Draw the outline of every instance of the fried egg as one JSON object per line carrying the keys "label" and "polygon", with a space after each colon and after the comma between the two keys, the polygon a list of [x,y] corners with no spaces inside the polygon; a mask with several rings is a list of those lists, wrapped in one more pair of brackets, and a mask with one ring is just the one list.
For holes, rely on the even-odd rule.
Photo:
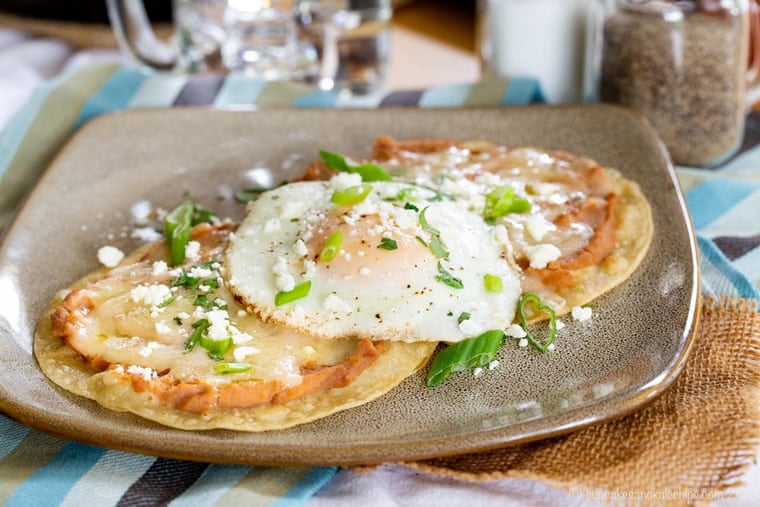
{"label": "fried egg", "polygon": [[249,205],[246,216],[227,249],[224,264],[229,288],[249,310],[266,320],[324,338],[360,338],[407,341],[434,341],[457,342],[493,329],[503,329],[512,323],[520,290],[519,274],[508,260],[508,242],[504,226],[490,227],[480,216],[430,190],[405,183],[382,182],[362,183],[358,175],[340,174],[328,181],[291,183],[268,192]]}

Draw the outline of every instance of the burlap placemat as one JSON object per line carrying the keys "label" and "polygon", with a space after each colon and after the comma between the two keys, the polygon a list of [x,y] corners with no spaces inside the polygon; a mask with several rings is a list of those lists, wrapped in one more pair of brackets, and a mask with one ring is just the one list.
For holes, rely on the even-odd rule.
{"label": "burlap placemat", "polygon": [[403,465],[419,470],[466,480],[510,478],[527,478],[539,480],[578,495],[603,501],[620,502],[687,504],[700,503],[727,496],[726,489],[739,485],[743,470],[753,464],[757,445],[760,440],[760,318],[757,302],[735,298],[710,299],[705,300],[695,344],[683,372],[670,389],[644,409],[625,417],[560,437],[486,452],[408,463]]}

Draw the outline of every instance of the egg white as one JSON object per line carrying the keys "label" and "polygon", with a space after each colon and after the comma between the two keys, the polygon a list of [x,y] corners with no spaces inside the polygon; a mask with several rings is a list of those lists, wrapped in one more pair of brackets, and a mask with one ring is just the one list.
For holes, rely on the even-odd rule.
{"label": "egg white", "polygon": [[[360,183],[359,176],[342,174],[327,182],[305,182],[288,184],[266,193],[249,205],[246,217],[231,241],[225,256],[225,270],[229,288],[253,312],[263,319],[324,338],[365,338],[380,340],[457,342],[492,329],[503,329],[512,323],[520,290],[519,274],[508,261],[508,248],[503,233],[486,224],[480,216],[468,211],[459,203],[440,199],[435,193],[403,183],[373,182],[371,192],[364,201],[352,206],[342,206],[330,202],[334,191]],[[307,297],[279,306],[274,305],[276,294],[308,280],[312,283]],[[340,252],[330,263],[320,260],[319,255],[327,237],[338,229],[344,234]],[[486,274],[499,276],[502,281],[502,290],[496,293],[486,290],[484,279]],[[448,258],[438,259],[429,247],[434,238],[439,239],[448,251]],[[460,280],[463,288],[455,288],[441,280],[441,270]],[[379,248],[384,239],[395,241],[396,249]]]}

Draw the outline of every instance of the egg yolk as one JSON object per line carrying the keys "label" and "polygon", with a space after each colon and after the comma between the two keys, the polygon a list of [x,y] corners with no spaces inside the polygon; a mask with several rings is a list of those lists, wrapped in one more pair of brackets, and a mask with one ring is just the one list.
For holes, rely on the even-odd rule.
{"label": "egg yolk", "polygon": [[[317,268],[331,278],[338,278],[382,285],[404,283],[412,272],[433,275],[437,272],[436,259],[427,247],[416,238],[417,231],[407,231],[396,228],[393,232],[383,231],[379,217],[375,215],[365,215],[350,226],[338,217],[329,217],[313,228],[313,235],[307,243],[308,257],[316,261]],[[332,261],[324,262],[318,258],[329,236],[338,230],[343,234],[338,254]]]}

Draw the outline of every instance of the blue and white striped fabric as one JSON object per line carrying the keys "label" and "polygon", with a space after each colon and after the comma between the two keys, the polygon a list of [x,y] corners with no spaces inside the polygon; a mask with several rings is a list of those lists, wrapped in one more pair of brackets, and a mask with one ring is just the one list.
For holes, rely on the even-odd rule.
{"label": "blue and white striped fabric", "polygon": [[298,505],[311,496],[332,478],[337,471],[336,467],[256,467],[197,463],[126,453],[63,440],[25,427],[0,416],[0,504],[8,507],[77,506],[86,505],[101,506],[116,505],[125,506],[142,505],[146,506],[167,505],[182,507],[213,505],[233,506],[237,505],[287,507]]}
{"label": "blue and white striped fabric", "polygon": [[[345,99],[298,84],[256,82],[242,76],[188,78],[154,74],[110,64],[97,64],[69,72],[39,89],[0,135],[0,229],[18,202],[75,129],[97,115],[123,109],[193,105],[228,107],[237,105],[315,107],[387,107],[399,105],[425,107],[525,104],[544,100],[533,79],[494,80],[466,85],[400,92],[367,98]],[[126,453],[70,442],[26,428],[0,415],[0,503],[10,506],[79,505],[168,505],[179,506],[214,505],[259,505],[288,506],[301,504],[326,484],[338,470],[333,467],[311,467],[291,468],[238,466],[187,462]],[[683,168],[679,171],[698,235],[704,288],[707,293],[736,295],[760,299],[760,146],[745,146],[745,151],[720,170],[705,171]]]}
{"label": "blue and white striped fabric", "polygon": [[760,300],[760,112],[752,111],[748,118],[745,142],[739,154],[719,168],[712,170],[702,170],[684,167],[677,170],[686,194],[687,204],[698,239],[703,293],[718,295],[732,295]]}

